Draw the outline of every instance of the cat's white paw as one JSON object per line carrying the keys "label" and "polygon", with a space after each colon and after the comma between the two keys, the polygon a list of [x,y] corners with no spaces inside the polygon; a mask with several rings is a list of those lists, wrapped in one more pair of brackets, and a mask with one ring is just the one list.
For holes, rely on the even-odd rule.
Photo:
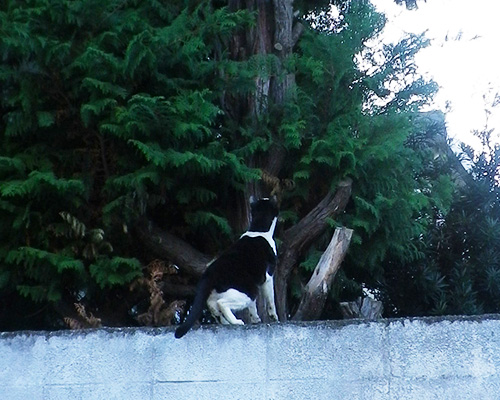
{"label": "cat's white paw", "polygon": [[234,325],[245,325],[243,321],[240,319],[236,319],[234,323]]}

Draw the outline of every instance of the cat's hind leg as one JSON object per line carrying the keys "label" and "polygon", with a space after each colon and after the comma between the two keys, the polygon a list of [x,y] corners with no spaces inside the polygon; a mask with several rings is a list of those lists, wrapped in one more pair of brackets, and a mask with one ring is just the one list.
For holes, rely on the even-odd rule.
{"label": "cat's hind leg", "polygon": [[219,309],[217,303],[217,294],[213,294],[208,298],[207,302],[207,306],[211,314],[215,319],[218,323],[224,324],[228,324],[227,320],[224,318]]}
{"label": "cat's hind leg", "polygon": [[239,325],[244,325],[244,321],[237,319],[233,313],[233,310],[238,311],[247,308],[253,302],[246,294],[239,291],[235,289],[230,289],[225,292],[221,293],[217,301],[217,305],[222,315],[230,324]]}
{"label": "cat's hind leg", "polygon": [[207,306],[210,312],[217,322],[221,324],[226,325],[230,324],[230,322],[225,318],[220,309],[218,304],[218,300],[221,298],[222,294],[217,293],[214,289],[211,294],[207,300]]}
{"label": "cat's hind leg", "polygon": [[244,322],[240,319],[236,318],[231,309],[226,305],[225,305],[223,300],[221,300],[220,303],[221,313],[222,311],[223,317],[228,323],[234,325],[244,325]]}

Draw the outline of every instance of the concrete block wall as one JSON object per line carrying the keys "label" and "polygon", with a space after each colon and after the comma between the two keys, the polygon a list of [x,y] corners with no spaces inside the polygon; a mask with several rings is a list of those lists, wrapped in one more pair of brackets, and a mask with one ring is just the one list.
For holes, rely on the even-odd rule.
{"label": "concrete block wall", "polygon": [[77,400],[81,399],[124,400],[188,399],[193,400],[332,399],[425,399],[500,399],[500,315],[489,316],[384,320],[375,322],[359,321],[342,321],[256,325],[242,327],[208,326],[193,330],[180,340],[173,339],[173,329],[106,329],[79,331],[0,333],[0,400]]}

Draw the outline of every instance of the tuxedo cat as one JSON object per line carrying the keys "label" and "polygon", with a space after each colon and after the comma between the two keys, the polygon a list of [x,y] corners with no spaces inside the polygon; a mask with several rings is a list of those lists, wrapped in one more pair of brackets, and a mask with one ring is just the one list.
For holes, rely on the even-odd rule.
{"label": "tuxedo cat", "polygon": [[189,314],[184,321],[175,331],[175,337],[179,338],[186,334],[201,315],[206,303],[213,316],[222,324],[231,324],[244,325],[243,321],[235,317],[232,311],[238,311],[248,308],[252,324],[261,321],[257,312],[256,298],[260,290],[266,300],[266,310],[271,319],[278,321],[274,299],[273,275],[276,264],[277,255],[276,246],[273,236],[277,221],[278,209],[276,198],[255,200],[251,197],[250,202],[251,211],[250,228],[234,244],[209,265],[199,281],[195,298]]}

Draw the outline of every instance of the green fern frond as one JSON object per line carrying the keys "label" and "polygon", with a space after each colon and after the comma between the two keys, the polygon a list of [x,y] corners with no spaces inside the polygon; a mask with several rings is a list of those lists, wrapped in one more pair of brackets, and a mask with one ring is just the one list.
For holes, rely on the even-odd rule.
{"label": "green fern frond", "polygon": [[105,82],[94,78],[87,77],[82,80],[82,87],[90,91],[97,91],[101,95],[107,96],[111,96],[114,98],[118,98],[125,99],[128,94],[127,90],[123,87],[109,82]]}
{"label": "green fern frond", "polygon": [[197,211],[192,213],[188,213],[186,216],[186,221],[196,229],[203,227],[215,226],[216,230],[230,237],[232,230],[226,218],[221,217],[210,212],[204,211]]}
{"label": "green fern frond", "polygon": [[15,171],[20,173],[24,173],[26,168],[26,167],[23,161],[18,157],[10,157],[0,156],[0,172],[7,171]]}
{"label": "green fern frond", "polygon": [[80,114],[83,122],[86,127],[90,126],[94,118],[99,116],[105,111],[109,109],[113,109],[118,104],[116,99],[112,98],[102,98],[100,99],[91,101],[81,106]]}
{"label": "green fern frond", "polygon": [[204,204],[217,199],[217,194],[211,190],[201,187],[194,187],[190,188],[186,187],[176,191],[175,195],[177,200],[181,204],[188,204],[194,201],[200,204]]}
{"label": "green fern frond", "polygon": [[89,270],[92,277],[101,288],[111,287],[119,285],[123,285],[129,283],[134,279],[142,275],[141,263],[137,259],[131,258],[115,257],[111,258],[101,257],[96,260],[96,262],[90,265]]}
{"label": "green fern frond", "polygon": [[36,303],[42,302],[47,300],[53,302],[59,301],[61,299],[61,295],[60,291],[56,289],[54,285],[47,286],[45,285],[17,285],[17,289],[22,296],[32,299]]}
{"label": "green fern frond", "polygon": [[37,116],[38,126],[41,128],[46,128],[52,126],[55,122],[55,118],[54,113],[45,111],[39,111],[38,113],[37,111]]}
{"label": "green fern frond", "polygon": [[31,247],[21,247],[16,250],[13,250],[8,253],[5,259],[6,263],[12,263],[18,265],[23,265],[30,268],[36,267],[38,262],[44,262],[54,268],[60,273],[65,270],[83,271],[84,267],[83,263],[79,260],[70,257]]}
{"label": "green fern frond", "polygon": [[98,77],[103,70],[107,68],[110,73],[120,70],[121,64],[121,60],[111,53],[107,52],[92,45],[89,45],[82,54],[73,61],[68,67],[71,70],[78,70],[85,71],[92,70]]}
{"label": "green fern frond", "polygon": [[15,180],[4,182],[0,184],[0,195],[7,197],[37,195],[43,190],[44,185],[53,189],[60,193],[71,194],[83,194],[85,190],[85,187],[82,181],[74,179],[64,179],[56,178],[53,172],[32,171],[25,180]]}
{"label": "green fern frond", "polygon": [[131,41],[130,41],[125,54],[123,70],[126,75],[132,78],[134,77],[141,64],[145,64],[145,68],[151,68],[156,62],[156,57],[150,44],[153,39],[152,34],[146,30],[136,35]]}

